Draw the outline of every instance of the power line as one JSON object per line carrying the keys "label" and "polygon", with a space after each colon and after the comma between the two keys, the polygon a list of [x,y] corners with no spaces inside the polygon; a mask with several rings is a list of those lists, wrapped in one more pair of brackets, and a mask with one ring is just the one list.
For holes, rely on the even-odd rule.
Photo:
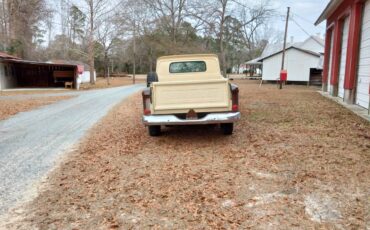
{"label": "power line", "polygon": [[310,37],[312,37],[317,43],[322,44],[322,42],[318,41],[315,36],[312,36],[312,34],[308,33],[299,23],[292,18],[291,21],[292,21],[305,33]]}
{"label": "power line", "polygon": [[[314,23],[310,20],[306,18],[295,13],[291,13],[295,16],[293,17],[297,17],[302,20],[308,23],[313,26],[314,26]],[[325,29],[325,27],[321,25],[319,26],[315,26],[317,27],[321,27],[319,28]]]}
{"label": "power line", "polygon": [[309,36],[311,36],[311,34],[306,31],[303,27],[292,18],[291,17],[291,21],[292,21],[305,33]]}

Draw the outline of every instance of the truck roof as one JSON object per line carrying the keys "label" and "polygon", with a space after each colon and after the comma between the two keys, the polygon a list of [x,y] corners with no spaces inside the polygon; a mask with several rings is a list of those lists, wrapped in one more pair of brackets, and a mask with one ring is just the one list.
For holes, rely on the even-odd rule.
{"label": "truck roof", "polygon": [[159,61],[171,59],[171,60],[176,59],[186,59],[191,58],[191,59],[203,57],[201,58],[209,58],[209,57],[213,58],[217,58],[219,57],[215,54],[185,54],[183,55],[172,55],[159,57],[158,60]]}

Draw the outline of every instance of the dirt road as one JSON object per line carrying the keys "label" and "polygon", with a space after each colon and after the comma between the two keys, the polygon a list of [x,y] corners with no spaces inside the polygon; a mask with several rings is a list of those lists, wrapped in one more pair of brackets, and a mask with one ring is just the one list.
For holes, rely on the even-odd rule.
{"label": "dirt road", "polygon": [[59,102],[39,109],[24,113],[19,114],[7,120],[0,122],[0,214],[4,213],[18,201],[24,198],[29,199],[34,188],[34,184],[50,170],[60,155],[70,150],[84,135],[87,130],[91,127],[111,109],[115,105],[128,96],[142,88],[141,84],[135,86],[131,86],[86,92],[80,94],[74,93],[74,98]]}
{"label": "dirt road", "polygon": [[240,87],[240,100],[242,119],[236,124],[234,136],[223,136],[216,127],[182,127],[164,128],[163,137],[150,138],[141,122],[142,104],[139,93],[122,103],[93,128],[81,146],[52,173],[36,199],[18,210],[13,223],[7,225],[8,229],[295,229],[365,229],[370,227],[370,198],[369,194],[370,176],[370,124],[335,103],[322,97],[314,89],[303,86],[285,86],[283,90],[277,90],[276,86],[268,85],[259,88],[257,82],[245,81],[236,81]]}

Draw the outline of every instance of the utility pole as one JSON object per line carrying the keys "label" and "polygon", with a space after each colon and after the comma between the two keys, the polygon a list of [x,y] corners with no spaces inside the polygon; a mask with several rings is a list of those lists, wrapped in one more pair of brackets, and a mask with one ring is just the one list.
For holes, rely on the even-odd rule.
{"label": "utility pole", "polygon": [[133,39],[133,84],[135,84],[136,72],[136,21],[134,18],[134,22]]}
{"label": "utility pole", "polygon": [[[288,26],[290,11],[290,7],[287,8],[287,13],[285,29],[284,42],[283,48],[282,61],[281,71],[285,70],[284,69],[285,61],[286,45],[287,39]],[[281,78],[280,80],[280,89],[282,89],[282,83],[283,85]]]}
{"label": "utility pole", "polygon": [[110,84],[110,72],[109,63],[109,59],[107,62],[107,82],[109,86]]}
{"label": "utility pole", "polygon": [[114,60],[112,57],[111,70],[112,75],[114,72]]}

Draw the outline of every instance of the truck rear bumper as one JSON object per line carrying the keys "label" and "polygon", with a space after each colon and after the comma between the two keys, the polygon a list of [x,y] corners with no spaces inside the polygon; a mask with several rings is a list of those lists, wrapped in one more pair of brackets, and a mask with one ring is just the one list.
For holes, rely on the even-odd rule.
{"label": "truck rear bumper", "polygon": [[209,114],[202,118],[193,120],[180,119],[174,115],[144,115],[143,118],[143,123],[146,125],[201,125],[212,124],[227,123],[231,123],[235,122],[239,120],[241,116],[240,112],[229,112],[227,113],[213,113]]}

